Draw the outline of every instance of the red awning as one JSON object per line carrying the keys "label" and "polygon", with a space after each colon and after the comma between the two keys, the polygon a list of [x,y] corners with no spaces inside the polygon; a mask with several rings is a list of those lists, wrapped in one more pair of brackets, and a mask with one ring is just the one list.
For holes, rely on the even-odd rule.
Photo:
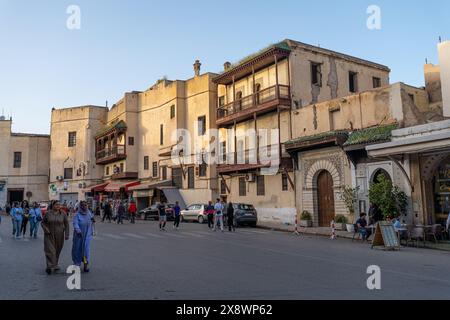
{"label": "red awning", "polygon": [[130,182],[111,182],[106,186],[104,190],[108,192],[119,192],[121,188],[125,189],[125,192],[128,192],[128,188],[140,184],[140,182],[138,181],[134,181]]}
{"label": "red awning", "polygon": [[100,192],[104,191],[105,187],[109,184],[107,183],[103,183],[101,184],[95,185],[88,188],[92,191],[90,192]]}

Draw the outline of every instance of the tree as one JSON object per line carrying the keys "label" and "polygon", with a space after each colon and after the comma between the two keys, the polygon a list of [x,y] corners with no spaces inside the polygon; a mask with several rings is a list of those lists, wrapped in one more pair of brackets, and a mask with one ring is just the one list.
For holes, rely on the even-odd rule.
{"label": "tree", "polygon": [[397,187],[392,184],[391,180],[387,178],[383,175],[380,175],[376,182],[371,183],[369,191],[369,198],[370,202],[376,205],[381,211],[384,217],[384,218],[391,217],[395,217],[402,214],[406,211],[407,205],[407,198],[406,194]]}

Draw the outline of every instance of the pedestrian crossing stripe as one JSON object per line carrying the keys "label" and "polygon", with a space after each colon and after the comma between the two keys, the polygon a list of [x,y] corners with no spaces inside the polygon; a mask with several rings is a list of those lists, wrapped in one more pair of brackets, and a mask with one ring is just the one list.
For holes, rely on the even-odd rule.
{"label": "pedestrian crossing stripe", "polygon": [[186,238],[183,236],[178,234],[170,233],[166,233],[168,232],[164,233],[167,234],[167,235],[179,238]]}
{"label": "pedestrian crossing stripe", "polygon": [[126,236],[138,239],[147,239],[144,237],[136,234],[128,233],[123,233],[124,236]]}
{"label": "pedestrian crossing stripe", "polygon": [[186,232],[182,232],[183,235],[188,235],[200,238],[204,238],[204,235],[195,234],[195,233]]}
{"label": "pedestrian crossing stripe", "polygon": [[112,234],[104,234],[105,236],[118,240],[123,240],[127,238],[120,236]]}
{"label": "pedestrian crossing stripe", "polygon": [[163,236],[154,234],[152,233],[146,233],[145,235],[158,238],[165,238]]}

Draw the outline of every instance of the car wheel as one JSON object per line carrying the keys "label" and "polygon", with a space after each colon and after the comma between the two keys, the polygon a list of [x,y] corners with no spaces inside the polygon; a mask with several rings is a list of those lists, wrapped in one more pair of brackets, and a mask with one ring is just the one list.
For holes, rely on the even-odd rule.
{"label": "car wheel", "polygon": [[204,217],[203,216],[199,216],[198,218],[198,222],[199,224],[203,224],[204,222]]}

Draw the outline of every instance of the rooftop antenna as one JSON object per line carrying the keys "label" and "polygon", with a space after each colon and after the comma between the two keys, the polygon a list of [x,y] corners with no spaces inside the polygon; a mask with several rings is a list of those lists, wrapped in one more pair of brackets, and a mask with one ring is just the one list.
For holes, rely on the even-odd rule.
{"label": "rooftop antenna", "polygon": [[105,105],[106,103],[106,108],[108,108],[108,100],[106,100]]}
{"label": "rooftop antenna", "polygon": [[428,59],[426,57],[425,61],[427,65],[428,63]]}
{"label": "rooftop antenna", "polygon": [[439,43],[442,43],[442,39],[440,35],[439,38]]}

